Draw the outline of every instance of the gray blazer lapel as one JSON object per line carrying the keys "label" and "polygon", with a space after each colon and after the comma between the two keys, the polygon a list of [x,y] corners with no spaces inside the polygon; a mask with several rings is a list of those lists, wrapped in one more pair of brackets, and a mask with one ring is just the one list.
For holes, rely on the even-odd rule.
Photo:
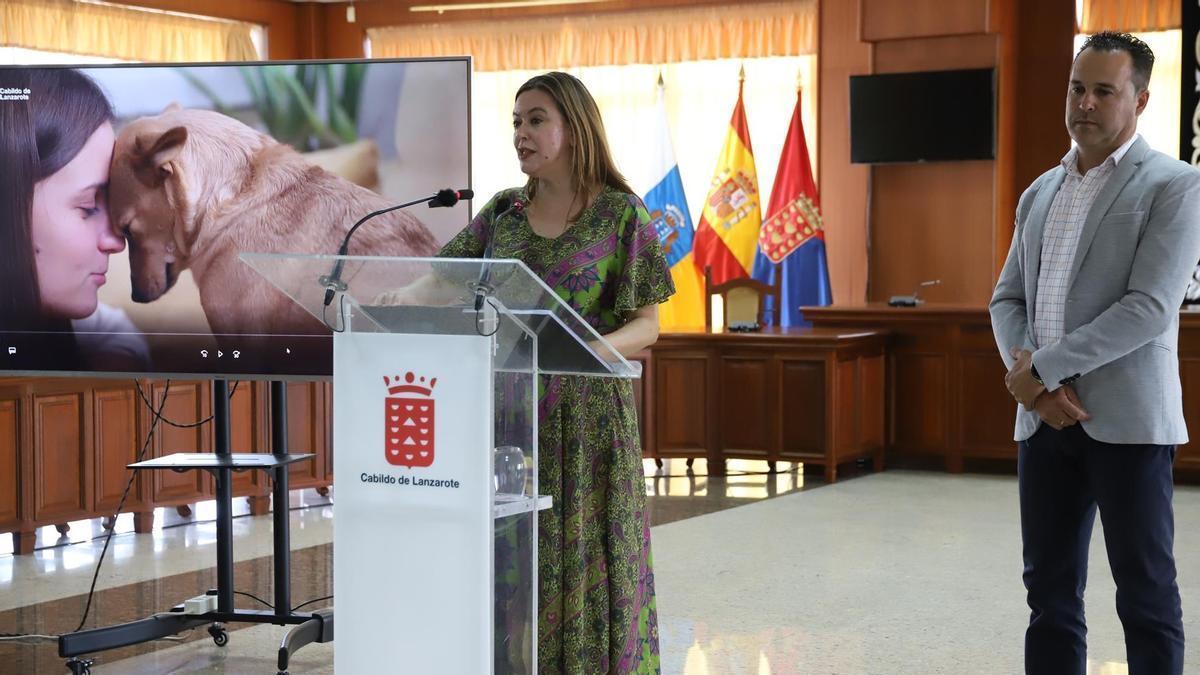
{"label": "gray blazer lapel", "polygon": [[1025,223],[1026,248],[1025,253],[1025,284],[1029,325],[1032,327],[1035,316],[1037,286],[1040,269],[1040,256],[1045,226],[1052,203],[1065,178],[1066,172],[1060,166],[1038,192]]}
{"label": "gray blazer lapel", "polygon": [[1139,167],[1149,150],[1149,144],[1140,136],[1129,149],[1098,195],[1085,220],[1084,224],[1073,260],[1067,288],[1071,288],[1098,228],[1100,222],[1107,213],[1118,195]]}

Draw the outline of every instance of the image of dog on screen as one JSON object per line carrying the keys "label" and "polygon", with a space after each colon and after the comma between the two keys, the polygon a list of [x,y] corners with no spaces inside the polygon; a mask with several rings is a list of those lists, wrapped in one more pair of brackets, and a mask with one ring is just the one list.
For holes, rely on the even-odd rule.
{"label": "image of dog on screen", "polygon": [[[364,214],[392,205],[386,198],[310,163],[293,148],[229,116],[214,111],[170,106],[161,114],[131,121],[117,135],[109,182],[109,208],[113,226],[128,242],[133,301],[150,304],[169,290],[184,270],[190,270],[198,289],[203,310],[214,334],[328,333],[325,326],[237,257],[240,252],[315,254],[336,252],[348,228]],[[412,213],[397,211],[373,219],[355,233],[348,252],[352,255],[431,257],[439,247],[429,228]]]}

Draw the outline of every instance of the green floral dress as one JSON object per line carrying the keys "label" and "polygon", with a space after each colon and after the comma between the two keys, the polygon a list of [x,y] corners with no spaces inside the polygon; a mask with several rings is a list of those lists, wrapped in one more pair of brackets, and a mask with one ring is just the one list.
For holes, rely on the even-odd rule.
{"label": "green floral dress", "polygon": [[[641,450],[631,381],[621,379],[574,376],[542,376],[539,389],[539,490],[553,497],[553,506],[539,517],[539,571],[538,670],[542,673],[656,673],[660,671],[657,620]],[[647,210],[638,197],[607,187],[561,236],[552,240],[535,234],[525,214],[517,209],[493,224],[497,199],[529,201],[523,188],[499,192],[439,254],[444,257],[470,258],[482,256],[488,235],[494,231],[493,257],[520,259],[602,335],[621,327],[639,308],[664,302],[674,291],[671,276]]]}

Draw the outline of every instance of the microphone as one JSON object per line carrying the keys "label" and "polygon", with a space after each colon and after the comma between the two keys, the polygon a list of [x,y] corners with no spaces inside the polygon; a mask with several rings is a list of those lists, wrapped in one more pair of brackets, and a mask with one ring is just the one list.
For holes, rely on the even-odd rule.
{"label": "microphone", "polygon": [[[338,257],[347,255],[350,239],[357,229],[367,221],[377,216],[424,202],[428,202],[430,208],[454,206],[460,199],[469,199],[473,197],[473,191],[469,189],[454,190],[448,189],[439,190],[436,194],[371,212],[359,219],[347,232],[337,252]],[[329,306],[337,292],[344,291],[349,287],[340,279],[344,264],[344,260],[338,259],[335,263],[330,274],[320,277],[319,281],[326,289],[324,297],[324,306]]]}
{"label": "microphone", "polygon": [[444,207],[451,207],[461,200],[468,200],[473,198],[473,190],[469,189],[454,190],[448,189],[441,189],[429,202],[429,208]]}
{"label": "microphone", "polygon": [[521,212],[526,204],[520,200],[501,197],[496,200],[495,209],[496,214],[490,224],[488,240],[485,246],[482,258],[485,262],[481,270],[479,279],[475,286],[475,308],[477,312],[481,310],[485,299],[494,290],[489,283],[490,273],[490,266],[486,261],[492,258],[495,238],[495,226],[499,220],[513,212]]}
{"label": "microphone", "polygon": [[941,279],[927,281],[921,282],[914,291],[912,295],[905,296],[901,295],[891,297],[887,303],[891,306],[899,306],[914,307],[924,303],[924,300],[918,297],[921,288],[937,285],[941,284]]}

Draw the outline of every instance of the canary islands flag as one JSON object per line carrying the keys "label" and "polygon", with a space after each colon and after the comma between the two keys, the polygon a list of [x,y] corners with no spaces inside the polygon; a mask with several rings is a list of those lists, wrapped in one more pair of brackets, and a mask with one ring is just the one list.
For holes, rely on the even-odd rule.
{"label": "canary islands flag", "polygon": [[[780,325],[785,326],[810,326],[802,318],[799,307],[831,304],[832,300],[826,255],[823,225],[816,185],[812,173],[808,150],[801,118],[800,95],[797,91],[797,100],[785,141],[766,213],[767,217],[760,231],[753,272],[754,279],[772,285],[776,275],[782,275]],[[763,298],[769,307],[772,298]]]}
{"label": "canary islands flag", "polygon": [[713,284],[720,284],[733,278],[746,277],[751,273],[761,222],[760,200],[754,159],[742,95],[742,85],[739,81],[739,91],[726,140],[722,150],[696,233],[696,267],[702,279],[704,266],[711,266]]}
{"label": "canary islands flag", "polygon": [[661,81],[653,123],[655,137],[648,157],[654,166],[653,185],[645,195],[644,202],[660,239],[674,283],[676,292],[667,302],[659,306],[659,322],[661,330],[704,327],[703,291],[693,258],[694,231],[670,137]]}

